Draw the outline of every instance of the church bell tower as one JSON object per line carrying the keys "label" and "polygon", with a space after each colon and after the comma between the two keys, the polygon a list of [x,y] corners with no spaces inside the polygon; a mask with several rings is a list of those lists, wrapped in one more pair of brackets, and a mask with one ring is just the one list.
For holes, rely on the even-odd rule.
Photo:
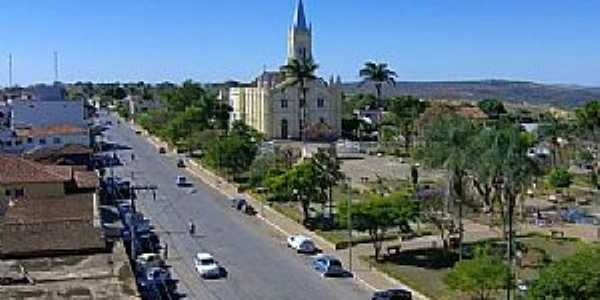
{"label": "church bell tower", "polygon": [[305,15],[303,0],[298,0],[294,15],[293,23],[288,34],[288,62],[292,59],[312,58],[312,25],[307,23]]}

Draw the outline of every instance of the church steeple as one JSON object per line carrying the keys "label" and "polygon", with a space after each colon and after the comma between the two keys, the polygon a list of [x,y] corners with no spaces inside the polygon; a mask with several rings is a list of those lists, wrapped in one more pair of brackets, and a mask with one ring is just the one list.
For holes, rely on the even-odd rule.
{"label": "church steeple", "polygon": [[293,22],[288,37],[288,62],[292,59],[311,58],[312,56],[312,26],[307,23],[303,0],[298,0],[294,13]]}
{"label": "church steeple", "polygon": [[296,9],[294,14],[294,18],[293,25],[295,29],[299,29],[308,30],[305,14],[304,9],[303,1],[299,0],[297,4]]}

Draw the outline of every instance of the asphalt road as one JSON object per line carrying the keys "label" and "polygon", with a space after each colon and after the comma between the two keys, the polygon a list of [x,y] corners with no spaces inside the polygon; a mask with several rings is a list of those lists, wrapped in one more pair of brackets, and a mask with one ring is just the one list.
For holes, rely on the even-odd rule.
{"label": "asphalt road", "polygon": [[[124,166],[114,169],[116,175],[132,180],[135,185],[154,184],[159,188],[155,201],[150,192],[139,192],[137,206],[151,220],[157,231],[162,243],[168,243],[169,254],[168,262],[172,267],[175,279],[179,280],[178,290],[189,299],[218,300],[279,300],[283,299],[304,300],[338,299],[349,300],[370,299],[371,292],[349,278],[324,279],[310,267],[310,258],[299,255],[287,248],[283,237],[254,217],[245,216],[229,207],[225,197],[191,176],[187,171],[177,168],[175,155],[160,155],[145,138],[137,135],[125,124],[118,125],[114,118],[113,125],[104,134],[107,140],[132,148],[116,152],[124,162]],[[193,255],[198,252],[209,252],[228,270],[229,276],[225,279],[209,281],[200,278],[193,267]],[[177,188],[174,181],[178,175],[186,176],[193,182],[194,188]],[[196,224],[197,234],[192,238],[187,232],[187,224],[191,219]],[[131,162],[130,155],[132,150],[135,154],[135,160]]]}

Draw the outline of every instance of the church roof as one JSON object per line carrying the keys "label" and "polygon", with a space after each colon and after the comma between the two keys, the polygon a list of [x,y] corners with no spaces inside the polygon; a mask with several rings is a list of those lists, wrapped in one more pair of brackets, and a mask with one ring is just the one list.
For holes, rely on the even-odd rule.
{"label": "church roof", "polygon": [[294,20],[293,24],[294,28],[308,30],[305,14],[304,9],[303,1],[299,0],[294,14]]}

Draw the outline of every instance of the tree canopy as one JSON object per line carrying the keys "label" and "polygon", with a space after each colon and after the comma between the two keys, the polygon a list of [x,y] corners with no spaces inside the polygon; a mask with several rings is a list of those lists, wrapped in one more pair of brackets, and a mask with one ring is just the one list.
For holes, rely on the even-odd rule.
{"label": "tree canopy", "polygon": [[362,77],[365,82],[373,82],[375,86],[377,95],[378,105],[380,107],[382,107],[382,90],[383,84],[395,84],[395,78],[397,77],[397,73],[389,68],[388,64],[385,63],[367,62],[364,66],[359,72],[359,76]]}
{"label": "tree canopy", "polygon": [[485,99],[487,100],[480,101],[478,104],[479,108],[487,115],[491,118],[497,118],[501,115],[507,113],[503,103],[500,101],[496,99]]}
{"label": "tree canopy", "polygon": [[470,294],[472,299],[483,300],[493,299],[492,293],[504,287],[506,283],[506,277],[508,273],[508,266],[502,262],[499,258],[489,255],[485,249],[479,249],[476,254],[475,258],[458,262],[448,274],[446,278],[446,282],[451,289],[461,291]]}
{"label": "tree canopy", "polygon": [[371,238],[375,251],[375,258],[379,259],[383,241],[387,232],[390,228],[397,227],[405,231],[410,231],[409,222],[417,219],[419,211],[419,204],[409,195],[402,192],[398,192],[387,196],[383,196],[375,194],[370,195],[367,200],[352,204],[350,209],[346,203],[342,202],[338,204],[339,213],[343,216],[348,214],[348,210],[350,210],[353,227],[355,229],[359,231],[367,232]]}
{"label": "tree canopy", "polygon": [[533,283],[528,295],[528,299],[557,299],[567,300],[590,299],[600,299],[600,247],[585,246],[573,255],[552,264],[544,268],[541,272],[538,280]]}

